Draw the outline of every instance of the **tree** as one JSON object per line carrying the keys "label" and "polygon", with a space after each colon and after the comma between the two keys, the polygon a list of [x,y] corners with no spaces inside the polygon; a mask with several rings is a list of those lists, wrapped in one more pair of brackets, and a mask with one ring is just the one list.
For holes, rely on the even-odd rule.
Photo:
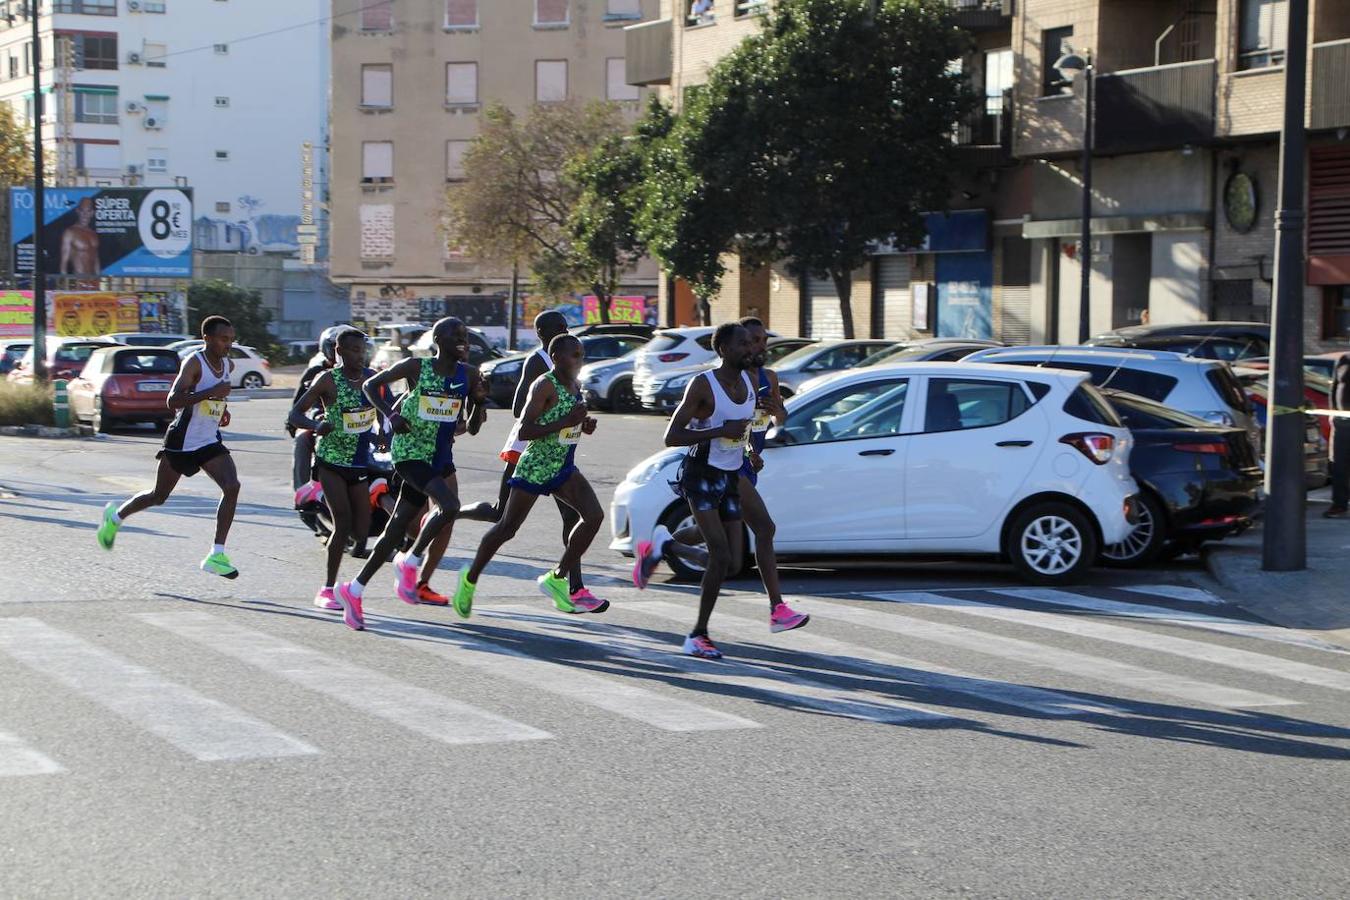
{"label": "tree", "polygon": [[948,64],[968,50],[969,40],[955,25],[951,8],[942,0],[880,0],[873,14],[871,0],[782,0],[765,19],[762,30],[738,46],[711,70],[707,84],[690,102],[667,145],[669,173],[647,206],[655,252],[693,254],[682,266],[708,282],[722,275],[705,246],[671,246],[697,232],[740,254],[753,266],[785,258],[792,273],[831,278],[839,292],[845,337],[855,336],[851,304],[851,273],[866,262],[879,241],[914,247],[924,238],[923,212],[945,208],[952,188],[953,125],[976,104],[973,92]]}
{"label": "tree", "polygon": [[28,135],[28,130],[20,125],[15,118],[12,108],[8,104],[0,105],[0,187],[7,187],[31,184],[33,177],[33,160],[32,145]]}
{"label": "tree", "polygon": [[236,342],[258,349],[270,357],[281,350],[270,333],[271,312],[262,306],[262,299],[259,291],[242,287],[221,279],[193,281],[188,290],[188,314],[190,334],[199,335],[202,320],[211,315],[221,315],[230,320],[236,330]]}
{"label": "tree", "polygon": [[[529,264],[539,289],[555,294],[571,288],[575,281],[573,240],[568,221],[582,191],[569,164],[575,159],[622,133],[623,125],[617,105],[594,101],[581,107],[573,104],[536,105],[524,120],[502,104],[494,104],[484,112],[482,128],[464,158],[465,181],[451,186],[447,192],[446,238],[468,254],[491,264]],[[608,305],[601,307],[607,321]]]}

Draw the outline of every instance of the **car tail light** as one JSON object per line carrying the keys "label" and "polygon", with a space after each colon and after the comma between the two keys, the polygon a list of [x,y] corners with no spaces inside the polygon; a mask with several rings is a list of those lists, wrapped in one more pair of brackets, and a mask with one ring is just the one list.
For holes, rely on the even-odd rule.
{"label": "car tail light", "polygon": [[1223,442],[1185,442],[1173,444],[1174,449],[1183,452],[1188,452],[1202,454],[1209,454],[1226,455],[1229,451],[1228,445]]}
{"label": "car tail light", "polygon": [[1110,434],[1100,433],[1077,433],[1066,435],[1059,442],[1072,446],[1097,465],[1103,465],[1110,461],[1114,453],[1116,445],[1116,438]]}
{"label": "car tail light", "polygon": [[673,363],[684,359],[690,354],[686,353],[665,353],[658,356],[658,360],[663,363]]}
{"label": "car tail light", "polygon": [[121,387],[115,379],[110,379],[105,382],[103,392],[104,396],[112,397],[121,396]]}
{"label": "car tail light", "polygon": [[260,359],[259,361],[261,365],[264,369],[270,369],[270,362],[265,359]]}

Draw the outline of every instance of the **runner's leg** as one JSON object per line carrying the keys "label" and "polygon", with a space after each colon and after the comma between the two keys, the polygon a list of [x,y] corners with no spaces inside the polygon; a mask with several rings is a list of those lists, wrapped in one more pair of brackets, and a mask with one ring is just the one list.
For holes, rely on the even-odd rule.
{"label": "runner's leg", "polygon": [[347,540],[352,531],[353,514],[351,494],[346,480],[337,473],[325,467],[319,467],[316,472],[324,491],[324,499],[329,509],[332,520],[332,532],[329,537],[327,548],[327,563],[324,587],[331,587],[335,585],[342,557],[345,551]]}
{"label": "runner's leg", "polygon": [[515,469],[515,463],[507,462],[504,467],[499,486],[499,495],[495,505],[489,501],[481,501],[464,508],[461,512],[459,517],[464,519],[492,523],[499,521],[507,504],[510,490],[509,481],[514,475]]}
{"label": "runner's leg", "polygon": [[351,533],[357,549],[363,550],[368,540],[371,524],[372,510],[370,502],[369,482],[363,481],[352,485],[348,486],[349,503],[352,509],[352,518]]}
{"label": "runner's leg", "polygon": [[[452,537],[454,521],[465,514],[462,507],[459,515],[446,524],[433,539],[422,562],[418,578],[419,586],[428,584],[444,556]],[[444,479],[456,496],[458,496],[458,486],[456,473],[451,472]]]}
{"label": "runner's leg", "polygon": [[236,511],[238,495],[241,487],[234,462],[231,456],[227,453],[211,459],[203,464],[202,468],[221,490],[222,496],[217,509],[217,525],[214,544],[223,546],[226,542]]}
{"label": "runner's leg", "polygon": [[468,572],[468,581],[475,585],[486,566],[502,546],[513,538],[533,507],[538,498],[535,494],[519,489],[511,489],[502,516],[484,536]]}
{"label": "runner's leg", "polygon": [[732,558],[732,549],[729,537],[731,530],[740,528],[740,521],[723,523],[717,510],[698,511],[691,506],[691,511],[700,528],[708,554],[708,563],[701,582],[699,614],[691,636],[708,635],[708,624]]}
{"label": "runner's leg", "polygon": [[400,498],[396,505],[392,516],[375,547],[355,580],[363,586],[368,585],[370,581],[401,543],[410,523],[419,514],[421,507],[420,499],[416,504]]}
{"label": "runner's leg", "polygon": [[603,521],[603,510],[591,485],[580,471],[575,471],[563,486],[554,493],[560,507],[565,506],[575,521],[573,528],[566,536],[564,550],[557,567],[556,573],[579,571],[581,559],[598,533]]}
{"label": "runner's leg", "polygon": [[116,513],[119,521],[145,509],[163,504],[170,496],[181,478],[180,474],[172,468],[167,458],[160,458],[156,475],[156,482],[153,488],[133,496],[123,503]]}
{"label": "runner's leg", "polygon": [[448,478],[434,478],[426,485],[426,492],[432,504],[432,514],[421,528],[410,552],[411,556],[420,559],[430,545],[442,532],[450,527],[460,510],[460,504],[457,493],[457,481],[452,488],[450,481],[453,475]]}
{"label": "runner's leg", "polygon": [[782,600],[776,557],[773,541],[776,531],[776,527],[757,489],[748,478],[741,476],[739,491],[744,520],[754,534],[757,565],[769,599],[771,613]]}
{"label": "runner's leg", "polygon": [[309,483],[313,477],[312,465],[315,446],[315,438],[313,432],[308,430],[298,430],[293,440],[293,490],[297,490],[304,485]]}
{"label": "runner's leg", "polygon": [[[562,537],[565,548],[581,521],[583,516],[559,495],[563,494],[561,490],[555,493],[554,499],[562,519],[563,531]],[[571,593],[575,593],[585,588],[580,565],[580,554],[575,561],[567,569],[559,568],[560,573],[565,572],[569,581],[569,589]]]}

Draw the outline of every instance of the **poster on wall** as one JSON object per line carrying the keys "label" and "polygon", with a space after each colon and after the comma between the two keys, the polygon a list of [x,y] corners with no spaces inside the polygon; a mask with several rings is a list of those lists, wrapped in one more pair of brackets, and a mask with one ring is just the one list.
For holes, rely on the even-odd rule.
{"label": "poster on wall", "polygon": [[[637,295],[635,296],[613,296],[610,306],[610,323],[659,325],[658,299]],[[596,295],[587,295],[582,298],[583,324],[597,324],[602,321],[600,313],[599,300]]]}
{"label": "poster on wall", "polygon": [[911,285],[912,300],[912,329],[919,331],[929,331],[929,283],[918,282]]}
{"label": "poster on wall", "polygon": [[135,294],[126,294],[95,292],[56,292],[53,296],[53,321],[55,333],[60,336],[97,336],[117,332],[134,332],[140,329],[140,297]]}
{"label": "poster on wall", "polygon": [[[192,274],[193,227],[191,190],[172,188],[72,188],[50,187],[45,190],[43,218],[45,226],[42,252],[45,270],[50,274],[88,277],[117,276],[190,278]],[[18,274],[32,273],[34,266],[35,199],[31,189],[13,187],[10,192],[14,270]]]}
{"label": "poster on wall", "polygon": [[989,253],[952,253],[937,257],[936,265],[938,321],[935,336],[978,339],[992,339],[992,259]]}
{"label": "poster on wall", "polygon": [[33,294],[27,291],[0,291],[0,338],[31,338],[33,334]]}

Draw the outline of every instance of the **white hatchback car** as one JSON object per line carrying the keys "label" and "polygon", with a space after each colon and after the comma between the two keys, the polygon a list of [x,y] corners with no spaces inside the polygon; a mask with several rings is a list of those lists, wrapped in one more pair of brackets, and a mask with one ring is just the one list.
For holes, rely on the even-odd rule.
{"label": "white hatchback car", "polygon": [[[231,384],[232,388],[257,389],[272,386],[272,375],[269,362],[260,352],[250,346],[235,344],[230,349],[231,371]],[[186,358],[203,347],[205,343],[199,339],[177,342],[169,346],[182,358]]]}
{"label": "white hatchback car", "polygon": [[671,328],[657,331],[649,342],[637,351],[634,357],[633,392],[640,401],[644,401],[644,396],[653,397],[663,384],[661,376],[674,369],[683,369],[716,361],[717,355],[710,345],[715,328],[703,326]]}
{"label": "white hatchback car", "polygon": [[[1132,531],[1137,487],[1129,472],[1130,433],[1082,372],[957,363],[914,363],[846,370],[788,401],[788,422],[769,434],[759,488],[777,524],[775,546],[780,555],[816,558],[868,555],[988,555],[1007,558],[1028,581],[1047,584],[1069,582],[1095,563],[1101,546],[1120,542]],[[626,555],[660,523],[674,531],[692,521],[686,505],[671,489],[685,450],[658,452],[630,471],[616,491],[611,510],[612,548]],[[692,577],[694,571],[679,567],[677,574]]]}

